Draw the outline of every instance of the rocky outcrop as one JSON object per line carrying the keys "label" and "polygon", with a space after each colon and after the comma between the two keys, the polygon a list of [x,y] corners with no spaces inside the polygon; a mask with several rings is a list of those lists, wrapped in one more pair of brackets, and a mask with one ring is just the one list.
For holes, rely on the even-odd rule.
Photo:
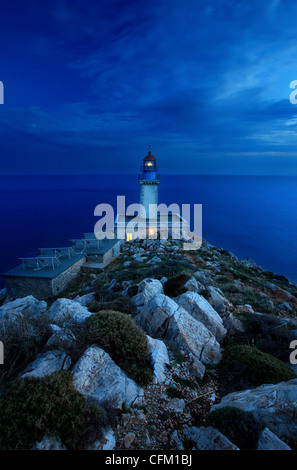
{"label": "rocky outcrop", "polygon": [[62,443],[60,439],[54,436],[52,436],[46,435],[41,441],[35,443],[31,450],[66,450],[66,448]]}
{"label": "rocky outcrop", "polygon": [[40,301],[36,299],[31,295],[26,297],[15,300],[7,303],[0,307],[0,324],[2,323],[5,325],[13,323],[20,323],[24,319],[28,320],[33,319],[45,313],[47,306],[46,301]]}
{"label": "rocky outcrop", "polygon": [[151,298],[155,297],[156,295],[164,293],[163,292],[163,284],[159,281],[155,279],[147,278],[149,279],[145,279],[139,283],[138,289],[138,293],[133,298],[132,296],[131,302],[138,308],[143,306],[147,304]]}
{"label": "rocky outcrop", "polygon": [[163,383],[166,378],[166,373],[167,367],[170,363],[169,357],[166,345],[163,341],[153,338],[147,335],[147,338],[150,355],[150,358],[153,369],[153,374],[155,378],[157,383]]}
{"label": "rocky outcrop", "polygon": [[232,313],[228,312],[227,313],[223,318],[223,324],[226,329],[228,334],[233,335],[244,333],[245,329],[243,323],[238,319],[232,314]]}
{"label": "rocky outcrop", "polygon": [[194,292],[188,292],[179,296],[176,300],[177,304],[182,307],[194,318],[203,324],[216,338],[219,341],[226,335],[226,330],[223,325],[222,319],[209,303],[204,297]]}
{"label": "rocky outcrop", "polygon": [[198,450],[238,450],[240,449],[231,442],[218,430],[212,427],[201,427],[199,428],[195,427],[191,427],[187,432],[188,438],[192,440],[195,444]]}
{"label": "rocky outcrop", "polygon": [[146,331],[150,335],[160,339],[165,338],[169,341],[176,344],[185,349],[193,355],[197,361],[207,364],[214,364],[219,362],[221,358],[220,347],[216,339],[204,325],[193,317],[183,308],[167,296],[160,294],[152,299],[141,311],[135,319],[138,325]]}
{"label": "rocky outcrop", "polygon": [[204,291],[204,286],[193,276],[185,283],[184,288],[188,291],[200,293],[203,289]]}
{"label": "rocky outcrop", "polygon": [[281,440],[273,433],[267,427],[261,432],[257,445],[257,450],[291,450],[291,448],[285,443]]}
{"label": "rocky outcrop", "polygon": [[38,354],[33,362],[29,364],[20,378],[31,377],[43,377],[51,374],[57,371],[64,370],[68,370],[71,364],[71,358],[61,351],[54,350],[42,354]]}
{"label": "rocky outcrop", "polygon": [[99,404],[104,401],[110,401],[114,407],[121,408],[123,403],[128,407],[135,403],[141,403],[144,391],[118,367],[106,352],[97,346],[93,345],[87,349],[83,355],[72,369],[75,388],[87,398],[85,399]]}
{"label": "rocky outcrop", "polygon": [[49,349],[67,349],[71,347],[75,344],[76,340],[76,338],[73,332],[69,329],[68,328],[60,327],[54,324],[49,324],[49,328],[52,334],[48,340],[46,344],[46,348]]}
{"label": "rocky outcrop", "polygon": [[60,298],[53,303],[48,312],[48,316],[49,320],[60,325],[67,323],[80,324],[84,323],[87,317],[91,315],[87,308],[82,305],[78,302],[68,299],[64,298]]}
{"label": "rocky outcrop", "polygon": [[219,404],[213,406],[210,411],[226,406],[234,406],[243,410],[251,412],[258,421],[265,425],[280,438],[286,438],[293,441],[297,441],[297,421],[291,417],[297,416],[297,378],[288,382],[284,382],[274,385],[264,385],[254,389],[231,393],[224,397]]}
{"label": "rocky outcrop", "polygon": [[79,303],[83,306],[87,307],[93,302],[96,300],[95,295],[95,293],[89,293],[82,296],[76,296],[73,300]]}

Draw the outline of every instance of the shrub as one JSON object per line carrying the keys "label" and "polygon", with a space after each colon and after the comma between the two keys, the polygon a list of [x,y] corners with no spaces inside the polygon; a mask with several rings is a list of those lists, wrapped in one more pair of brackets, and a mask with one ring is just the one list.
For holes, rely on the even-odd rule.
{"label": "shrub", "polygon": [[95,342],[107,352],[115,362],[118,365],[133,379],[141,385],[148,383],[152,378],[152,374],[149,359],[149,351],[146,336],[137,326],[131,317],[119,312],[113,311],[104,311],[91,315],[87,320],[87,324],[89,328],[90,339]]}
{"label": "shrub", "polygon": [[236,391],[252,387],[256,387],[265,384],[275,384],[284,381],[288,381],[297,377],[291,368],[276,358],[268,354],[264,353],[255,347],[246,345],[236,345],[238,346],[227,347],[224,351],[222,360],[219,366],[222,387],[225,393]]}
{"label": "shrub", "polygon": [[171,297],[175,297],[179,295],[183,292],[183,288],[186,283],[190,278],[191,277],[187,274],[184,273],[179,275],[168,280],[164,285],[164,294]]}
{"label": "shrub", "polygon": [[288,362],[291,351],[289,347],[292,340],[296,339],[296,335],[291,331],[289,329],[288,325],[281,325],[278,318],[276,319],[268,315],[261,315],[245,314],[243,319],[245,326],[245,336],[247,340],[253,340],[256,347],[262,351],[272,355],[285,362]]}
{"label": "shrub", "polygon": [[122,296],[113,300],[107,301],[95,301],[90,304],[88,308],[90,312],[95,313],[99,312],[100,311],[120,311],[120,312],[129,314],[132,310],[132,307],[130,299],[126,297]]}
{"label": "shrub", "polygon": [[20,371],[24,370],[30,361],[32,361],[43,346],[48,338],[48,325],[49,321],[45,315],[40,315],[36,317],[32,318],[24,312],[22,318],[18,318],[14,321],[2,322],[0,328],[0,338],[4,345],[5,349],[5,359],[4,363],[0,368],[0,389],[8,382],[16,378]]}
{"label": "shrub", "polygon": [[101,437],[101,427],[106,424],[106,415],[103,409],[99,409],[93,405],[89,406],[83,396],[73,388],[72,372],[61,371],[41,378],[31,377],[24,378],[10,384],[0,399],[0,447],[7,450],[16,449],[30,449],[36,440],[41,441],[46,434],[59,436],[68,449],[77,449],[86,448],[88,444]]}
{"label": "shrub", "polygon": [[259,436],[264,427],[258,424],[251,413],[239,409],[235,407],[226,406],[213,411],[208,415],[206,423],[207,426],[211,426],[217,429],[240,449],[255,449],[258,441]]}

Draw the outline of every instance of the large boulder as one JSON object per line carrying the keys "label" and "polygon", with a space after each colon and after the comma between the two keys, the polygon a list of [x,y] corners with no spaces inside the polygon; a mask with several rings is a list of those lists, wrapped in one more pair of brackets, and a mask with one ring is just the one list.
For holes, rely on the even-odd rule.
{"label": "large boulder", "polygon": [[198,450],[238,450],[240,449],[231,442],[218,430],[212,427],[202,427],[198,428],[196,427],[192,427],[188,429],[187,434],[188,438],[192,440],[195,444]]}
{"label": "large boulder", "polygon": [[81,324],[87,319],[91,314],[86,307],[82,305],[78,302],[65,298],[61,298],[56,300],[50,308],[48,312],[48,317],[50,321],[60,324],[68,323]]}
{"label": "large boulder", "polygon": [[252,413],[254,417],[267,427],[280,438],[286,438],[293,441],[297,441],[297,420],[293,418],[297,415],[297,378],[290,381],[271,385],[263,385],[254,389],[231,393],[225,396],[219,404],[212,406],[211,411],[226,406],[233,406]]}
{"label": "large boulder", "polygon": [[194,292],[188,292],[179,296],[176,300],[177,304],[182,307],[194,318],[203,324],[216,338],[219,341],[226,335],[226,330],[223,325],[223,321],[219,315],[204,297]]}
{"label": "large boulder", "polygon": [[150,300],[147,305],[142,308],[139,314],[135,318],[136,323],[148,334],[153,337],[161,339],[165,336],[169,320],[175,313],[179,308],[179,306],[173,300],[166,296],[162,294],[160,294]]}
{"label": "large boulder", "polygon": [[153,368],[153,374],[158,384],[159,383],[163,383],[166,378],[166,371],[167,367],[170,363],[169,357],[166,345],[163,341],[153,338],[147,335],[147,339],[150,356],[151,363]]}
{"label": "large boulder", "polygon": [[228,334],[233,335],[244,333],[245,329],[243,323],[231,313],[227,312],[223,319],[223,323],[228,333]]}
{"label": "large boulder", "polygon": [[64,327],[60,327],[54,324],[49,324],[49,328],[52,334],[48,340],[46,344],[46,348],[49,349],[66,349],[70,348],[75,344],[76,340],[76,338],[73,332],[69,329]]}
{"label": "large boulder", "polygon": [[95,293],[89,293],[82,296],[76,296],[73,300],[79,303],[83,306],[88,307],[88,305],[89,305],[96,300],[95,295]]}
{"label": "large boulder", "polygon": [[204,286],[193,276],[185,283],[184,288],[188,291],[200,293],[203,289],[204,291]]}
{"label": "large boulder", "polygon": [[257,446],[257,450],[291,450],[291,448],[285,443],[281,440],[273,433],[266,427],[262,432],[258,440]]}
{"label": "large boulder", "polygon": [[143,389],[139,386],[121,370],[104,350],[95,345],[91,345],[85,352],[72,369],[75,388],[87,398],[85,399],[99,404],[105,401],[110,400],[115,408],[121,408],[123,403],[128,407],[135,403],[141,402],[144,394]]}
{"label": "large boulder", "polygon": [[138,292],[131,300],[133,304],[137,307],[141,307],[147,304],[151,298],[155,297],[156,295],[164,293],[163,292],[163,284],[158,280],[150,278],[147,278],[140,282],[138,288]]}
{"label": "large boulder", "polygon": [[[165,339],[186,349],[199,363],[210,364],[217,364],[221,359],[220,347],[214,336],[204,325],[193,317],[183,308],[167,296],[160,294],[152,299],[141,311],[135,319],[138,325],[146,331],[151,336],[161,339]],[[204,367],[201,367],[201,376],[204,372]]]}
{"label": "large boulder", "polygon": [[31,295],[12,301],[5,304],[0,308],[0,322],[6,325],[9,323],[15,323],[20,322],[24,319],[28,320],[33,319],[40,315],[44,314],[47,308],[47,305],[45,301],[40,301],[36,299]]}
{"label": "large boulder", "polygon": [[71,360],[69,356],[62,352],[57,350],[53,350],[41,354],[37,354],[36,358],[33,362],[29,364],[20,378],[29,377],[43,377],[51,374],[57,371],[64,370],[68,370],[71,364]]}
{"label": "large boulder", "polygon": [[166,339],[172,343],[188,350],[196,359],[204,364],[218,364],[221,359],[221,355],[220,346],[215,337],[203,324],[190,315],[187,311],[180,307],[176,312],[174,316],[170,319],[166,333]]}

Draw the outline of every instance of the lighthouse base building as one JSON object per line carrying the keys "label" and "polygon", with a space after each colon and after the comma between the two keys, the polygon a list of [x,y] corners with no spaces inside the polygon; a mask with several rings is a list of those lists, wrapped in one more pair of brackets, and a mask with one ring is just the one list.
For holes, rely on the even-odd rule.
{"label": "lighthouse base building", "polygon": [[118,214],[116,220],[116,227],[117,233],[125,233],[125,238],[127,242],[138,238],[149,238],[153,239],[172,238],[178,239],[182,238],[183,234],[189,232],[189,227],[187,222],[177,213],[167,212],[163,212],[156,210],[158,205],[158,189],[161,181],[159,176],[156,158],[152,155],[150,146],[148,153],[144,158],[138,180],[140,187],[140,205],[143,206],[144,212],[138,215],[137,231],[129,229],[129,227],[136,215]]}

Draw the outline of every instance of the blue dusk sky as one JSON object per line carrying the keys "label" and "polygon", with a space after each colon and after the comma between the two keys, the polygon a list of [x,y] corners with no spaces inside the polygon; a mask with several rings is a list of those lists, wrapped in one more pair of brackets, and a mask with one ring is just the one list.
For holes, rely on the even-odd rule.
{"label": "blue dusk sky", "polygon": [[117,172],[136,173],[150,143],[162,173],[297,175],[297,106],[290,103],[290,82],[297,79],[297,0],[34,0],[0,0],[0,80],[4,83],[5,103],[0,106],[0,174],[88,174]]}

